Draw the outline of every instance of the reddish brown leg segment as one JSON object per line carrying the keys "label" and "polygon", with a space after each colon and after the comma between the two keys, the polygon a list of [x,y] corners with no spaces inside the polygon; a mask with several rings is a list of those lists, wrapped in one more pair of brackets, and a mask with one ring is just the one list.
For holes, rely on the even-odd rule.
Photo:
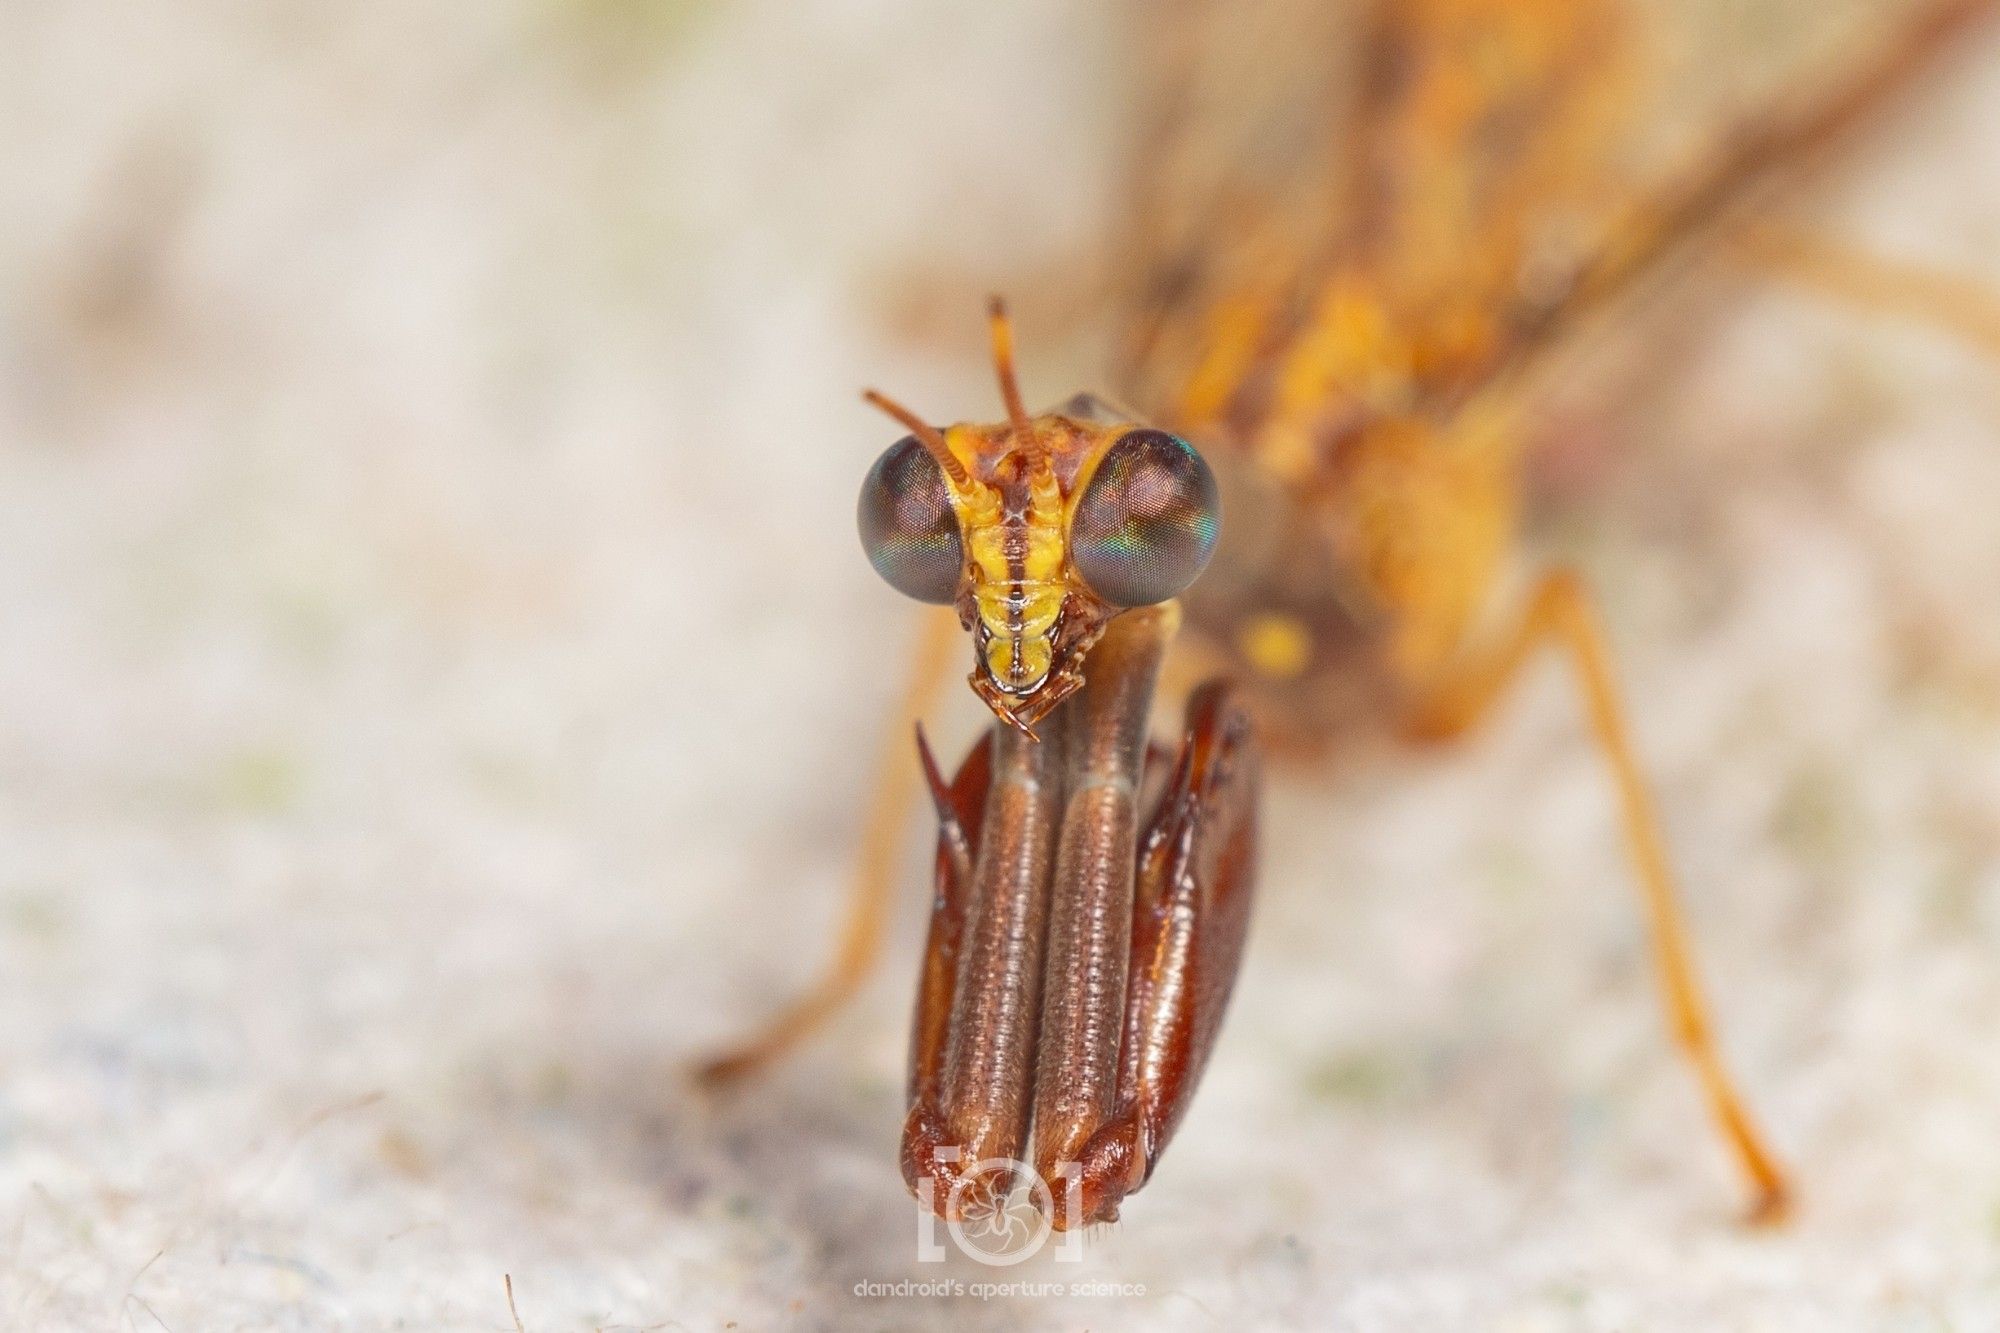
{"label": "reddish brown leg segment", "polygon": [[[949,1215],[957,1208],[956,1184],[972,1166],[990,1159],[1019,1159],[1029,1128],[1034,1047],[1041,999],[1042,966],[1061,792],[1062,719],[1043,724],[1040,741],[1012,728],[997,727],[982,748],[990,750],[990,775],[976,838],[971,866],[959,864],[950,820],[940,836],[938,885],[914,1032],[911,1067],[912,1105],[903,1131],[902,1163],[905,1180],[921,1199],[928,1191],[934,1208]],[[965,785],[968,806],[977,779],[963,770],[952,792]]]}
{"label": "reddish brown leg segment", "polygon": [[1254,881],[1258,767],[1249,716],[1226,683],[1212,682],[1198,690],[1189,703],[1186,736],[1176,770],[1140,844],[1117,1097],[1111,1114],[1072,1156],[1038,1158],[1037,1169],[1051,1182],[1073,1177],[1077,1194],[1074,1208],[1057,1207],[1056,1226],[1113,1221],[1123,1197],[1143,1186],[1190,1101],[1212,1048],[1241,960]]}
{"label": "reddish brown leg segment", "polygon": [[1041,743],[996,727],[947,786],[924,755],[941,822],[933,918],[916,1013],[902,1170],[914,1193],[946,1217],[960,1212],[957,1185],[983,1159],[1020,1157],[1033,1124],[1035,1166],[1056,1196],[1055,1226],[1113,1220],[1123,1197],[1144,1183],[1191,1096],[1210,1050],[1240,960],[1253,872],[1255,765],[1247,716],[1224,685],[1207,685],[1191,700],[1185,746],[1142,837],[1139,805],[1146,757],[1145,724],[1160,662],[1179,617],[1170,605],[1120,615],[1093,656],[1090,685],[1043,726]]}
{"label": "reddish brown leg segment", "polygon": [[1147,720],[1162,658],[1179,615],[1172,607],[1130,612],[1093,655],[1091,682],[1068,713],[1065,807],[1055,869],[1041,1032],[1035,1082],[1035,1161],[1039,1164],[1070,1162],[1113,1110],[1117,1096],[1131,949],[1141,779],[1147,756]]}

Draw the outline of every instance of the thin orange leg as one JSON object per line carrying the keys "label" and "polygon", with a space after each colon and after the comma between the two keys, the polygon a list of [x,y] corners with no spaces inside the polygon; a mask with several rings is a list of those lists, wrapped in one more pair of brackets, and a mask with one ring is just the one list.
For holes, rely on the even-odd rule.
{"label": "thin orange leg", "polygon": [[1737,257],[1765,272],[1792,281],[1869,312],[1924,324],[1959,338],[1987,355],[2000,357],[2000,293],[1968,277],[1904,261],[1885,258],[1845,244],[1789,227],[1767,224],[1749,228],[1732,240]]}
{"label": "thin orange leg", "polygon": [[696,1073],[705,1084],[723,1085],[753,1074],[813,1034],[856,992],[880,956],[900,843],[920,790],[920,771],[910,738],[912,723],[931,706],[948,675],[951,650],[960,642],[956,617],[946,608],[927,611],[902,702],[883,738],[862,829],[846,919],[837,951],[828,969],[810,990],[772,1018],[761,1030],[732,1049],[703,1062]]}
{"label": "thin orange leg", "polygon": [[1612,769],[1621,802],[1623,821],[1653,933],[1655,957],[1674,1036],[1690,1060],[1717,1121],[1755,1194],[1749,1218],[1757,1223],[1780,1220],[1790,1198],[1787,1180],[1753,1122],[1717,1049],[1654,809],[1631,748],[1604,641],[1590,598],[1573,571],[1559,569],[1546,575],[1536,587],[1519,626],[1488,651],[1476,655],[1428,692],[1406,724],[1414,738],[1441,739],[1460,735],[1484,718],[1534,650],[1547,641],[1565,651],[1584,692],[1593,733]]}

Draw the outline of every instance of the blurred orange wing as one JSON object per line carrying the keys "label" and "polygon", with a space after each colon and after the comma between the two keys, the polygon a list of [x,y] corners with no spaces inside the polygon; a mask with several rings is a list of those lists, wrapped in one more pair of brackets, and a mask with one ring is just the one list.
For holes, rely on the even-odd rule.
{"label": "blurred orange wing", "polygon": [[1386,415],[1448,416],[1470,396],[1549,358],[1588,314],[1657,274],[1766,185],[1803,176],[2000,8],[1997,0],[1769,0],[1706,12],[1691,0],[1380,0],[1358,9],[1306,0],[1172,0],[1140,62],[1156,102],[1131,183],[1132,214],[1119,237],[1127,268],[1121,390],[1134,404],[1181,429],[1260,449],[1280,472],[1313,466],[1304,442],[1337,434],[1342,422]]}
{"label": "blurred orange wing", "polygon": [[1227,437],[1251,438],[1269,416],[1405,407],[1461,384],[1490,366],[1516,309],[1576,267],[1609,216],[1608,155],[1619,140],[1632,80],[1630,25],[1614,0],[1380,0],[1365,12],[1299,0],[1231,4],[1226,49],[1192,36],[1210,6],[1187,0],[1173,7],[1180,35],[1155,52],[1163,96],[1133,189],[1131,301],[1122,390],[1137,404],[1186,429],[1222,426]]}

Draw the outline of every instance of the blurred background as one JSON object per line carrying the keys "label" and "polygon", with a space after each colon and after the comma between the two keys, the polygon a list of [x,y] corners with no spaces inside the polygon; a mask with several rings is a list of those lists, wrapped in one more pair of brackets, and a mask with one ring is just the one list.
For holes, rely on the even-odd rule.
{"label": "blurred background", "polygon": [[[1580,561],[1601,592],[1729,1054],[1803,1190],[1793,1227],[1753,1236],[1732,1225],[1736,1185],[1660,1022],[1610,793],[1560,672],[1538,669],[1493,730],[1462,750],[1273,777],[1260,913],[1223,1045],[1164,1169],[1077,1273],[1035,1263],[1002,1276],[1143,1284],[1144,1296],[994,1302],[856,1299],[854,1284],[995,1273],[918,1265],[895,1150],[925,859],[914,823],[888,964],[838,1029],[735,1099],[697,1097],[685,1068],[793,995],[830,951],[865,781],[916,624],[858,554],[851,496],[887,433],[855,395],[875,383],[940,418],[992,414],[978,297],[1013,294],[1031,400],[1093,384],[1106,314],[1094,300],[1144,77],[1130,57],[1182,8],[871,0],[620,0],[133,6],[0,4],[0,1181],[0,1324],[10,1329],[508,1329],[507,1273],[526,1328],[1027,1327],[1927,1328],[2000,1324],[2000,362],[1977,346],[1716,265],[1694,320],[1639,325],[1571,404],[1537,473],[1536,547]],[[1899,111],[1799,220],[1882,252],[2000,284],[2000,36]],[[1691,138],[1850,31],[1814,5],[1715,1],[1656,9],[1660,136]],[[934,725],[953,751],[980,725],[976,702],[955,696]]]}

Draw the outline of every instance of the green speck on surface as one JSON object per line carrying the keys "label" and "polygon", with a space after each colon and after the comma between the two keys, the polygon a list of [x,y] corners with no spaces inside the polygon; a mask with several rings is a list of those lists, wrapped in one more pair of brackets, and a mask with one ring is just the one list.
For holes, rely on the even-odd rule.
{"label": "green speck on surface", "polygon": [[268,605],[266,619],[278,644],[298,663],[316,666],[328,663],[333,657],[346,627],[346,619],[333,597],[300,587],[288,587],[274,591]]}
{"label": "green speck on surface", "polygon": [[657,71],[658,66],[686,42],[702,17],[718,8],[717,0],[555,0],[551,7],[556,32],[582,54],[591,74],[601,77],[635,76]]}
{"label": "green speck on surface", "polygon": [[1313,1097],[1327,1101],[1377,1103],[1387,1100],[1406,1082],[1404,1066],[1386,1053],[1373,1050],[1357,1050],[1340,1053],[1310,1068],[1304,1079],[1305,1090]]}
{"label": "green speck on surface", "polygon": [[248,815],[270,815],[284,812],[295,804],[303,784],[303,777],[297,758],[288,751],[273,747],[254,747],[239,751],[226,759],[215,774],[212,790],[214,804],[225,810]]}
{"label": "green speck on surface", "polygon": [[1524,898],[1545,884],[1548,878],[1539,871],[1535,860],[1521,844],[1510,840],[1493,842],[1481,848],[1478,854],[1478,871],[1486,889],[1499,898],[1512,901]]}
{"label": "green speck on surface", "polygon": [[1773,833],[1784,847],[1799,858],[1823,866],[1840,860],[1854,847],[1857,813],[1852,802],[1852,792],[1838,768],[1822,760],[1811,760],[1794,770],[1781,794],[1773,817]]}
{"label": "green speck on surface", "polygon": [[900,1080],[888,1077],[873,1069],[856,1072],[846,1080],[847,1091],[858,1101],[875,1101],[894,1096],[900,1095],[903,1085]]}
{"label": "green speck on surface", "polygon": [[465,754],[462,761],[464,774],[475,789],[497,807],[514,813],[525,814],[546,809],[555,797],[551,777],[545,770],[514,756],[487,750],[475,750]]}
{"label": "green speck on surface", "polygon": [[1977,930],[1984,866],[1968,857],[1953,856],[1930,883],[1927,899],[1931,924],[1945,934],[1968,934]]}
{"label": "green speck on surface", "polygon": [[560,1105],[570,1096],[575,1084],[573,1072],[567,1063],[560,1061],[550,1061],[542,1066],[536,1076],[534,1086],[535,1101],[545,1107]]}
{"label": "green speck on surface", "polygon": [[38,946],[46,946],[57,942],[66,934],[70,923],[59,896],[53,889],[30,887],[11,891],[0,903],[0,917],[9,933]]}

